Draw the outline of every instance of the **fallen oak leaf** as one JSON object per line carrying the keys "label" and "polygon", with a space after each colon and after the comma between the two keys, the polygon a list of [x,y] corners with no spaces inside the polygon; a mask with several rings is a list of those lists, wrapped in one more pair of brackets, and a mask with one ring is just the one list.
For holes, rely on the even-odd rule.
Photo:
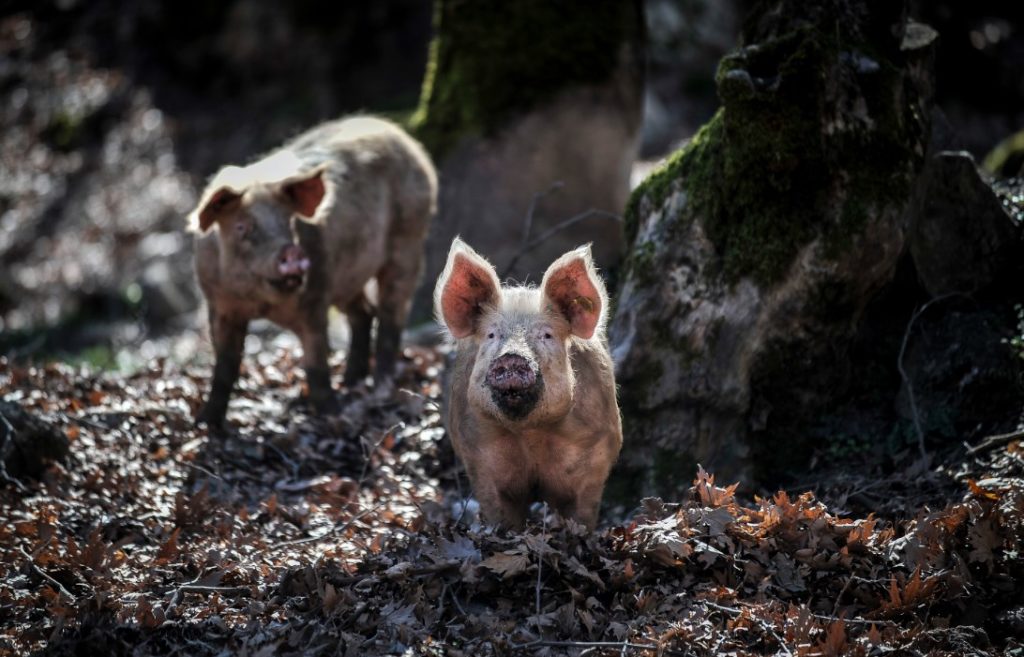
{"label": "fallen oak leaf", "polygon": [[507,551],[494,554],[481,562],[480,565],[489,569],[499,575],[504,579],[508,579],[518,574],[525,572],[529,564],[529,557],[523,554],[515,551]]}

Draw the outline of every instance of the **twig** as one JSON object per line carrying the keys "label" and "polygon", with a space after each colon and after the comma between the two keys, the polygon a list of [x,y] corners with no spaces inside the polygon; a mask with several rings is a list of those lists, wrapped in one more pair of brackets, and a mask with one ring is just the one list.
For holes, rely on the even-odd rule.
{"label": "twig", "polygon": [[521,249],[525,249],[529,241],[532,230],[532,226],[537,203],[543,198],[555,191],[564,187],[564,182],[560,181],[555,181],[545,190],[541,192],[535,193],[531,199],[527,212],[524,218],[524,224],[521,239]]}
{"label": "twig", "polygon": [[280,448],[271,441],[265,441],[264,444],[271,448],[283,463],[290,468],[293,479],[298,479],[300,467],[299,464],[292,459]]}
{"label": "twig", "polygon": [[907,388],[914,425],[918,440],[919,453],[922,458],[927,458],[928,454],[925,445],[925,440],[911,380],[904,367],[903,361],[913,326],[923,313],[934,304],[955,296],[968,296],[960,292],[951,292],[931,299],[914,312],[907,325],[902,341],[897,361],[898,370]]}
{"label": "twig", "polygon": [[367,515],[376,511],[386,505],[386,502],[380,502],[374,506],[350,518],[346,521],[336,525],[328,531],[317,535],[281,542],[267,548],[268,551],[275,551],[279,549],[307,543],[314,542],[324,539],[332,535],[343,532],[353,524]]}
{"label": "twig", "polygon": [[[833,621],[842,621],[849,624],[868,625],[872,624],[881,625],[890,625],[894,626],[898,624],[892,621],[880,620],[842,618],[832,615],[814,613],[812,612],[810,616],[819,620]],[[733,607],[729,607],[704,600],[698,600],[699,603],[727,613],[736,614],[742,613],[741,609]],[[741,603],[746,607],[752,609],[757,607],[754,605]]]}
{"label": "twig", "polygon": [[459,612],[462,617],[466,617],[466,612],[458,600],[456,595],[450,586],[448,589],[449,595],[451,596],[452,600]]}
{"label": "twig", "polygon": [[178,588],[178,591],[182,593],[198,593],[209,594],[218,593],[228,596],[244,596],[251,595],[251,588],[243,586],[205,586],[201,585],[185,584]]}
{"label": "twig", "polygon": [[[535,589],[535,614],[537,618],[538,628],[540,625],[540,617],[542,608],[541,599],[542,570],[543,568],[543,552],[538,548],[538,565]],[[546,529],[548,513],[548,508],[546,504],[544,506],[543,527],[541,537],[544,538],[546,534]]]}
{"label": "twig", "polygon": [[56,587],[57,590],[71,600],[72,603],[77,602],[77,598],[58,581],[44,571],[34,561],[33,557],[22,547],[18,545],[18,550],[27,560],[30,567],[36,574]]}
{"label": "twig", "polygon": [[832,614],[836,616],[842,598],[846,593],[854,578],[852,575],[848,577],[844,586],[837,597],[833,607]]}
{"label": "twig", "polygon": [[208,476],[219,480],[223,482],[225,479],[221,476],[209,469],[203,466],[193,463],[187,462],[182,463],[187,467],[192,468]]}
{"label": "twig", "polygon": [[1016,440],[1024,439],[1024,430],[1019,430],[1013,432],[986,437],[981,443],[967,449],[967,454],[972,456],[1010,443]]}
{"label": "twig", "polygon": [[61,415],[66,422],[74,422],[83,425],[100,432],[110,432],[115,428],[83,416],[72,416],[62,412]]}
{"label": "twig", "polygon": [[641,650],[654,651],[658,650],[658,646],[651,644],[639,644],[627,642],[603,641],[565,641],[545,640],[539,639],[534,641],[518,644],[512,642],[509,646],[513,649],[524,650],[536,647],[555,647],[578,648],[613,648],[620,649],[624,646],[625,648]]}
{"label": "twig", "polygon": [[364,452],[364,464],[358,482],[357,487],[362,488],[369,469],[370,460],[374,452],[378,449],[385,439],[395,431],[405,426],[405,422],[398,422],[385,430],[371,447],[366,440],[359,440]]}
{"label": "twig", "polygon": [[[752,619],[764,630],[770,634],[777,642],[784,653],[792,657],[793,654],[782,638],[769,623],[759,618]],[[742,610],[721,605],[706,600],[701,602],[707,606],[717,610],[732,614],[741,614]]]}
{"label": "twig", "polygon": [[[590,208],[569,218],[546,230],[532,240],[524,240],[519,249],[502,271],[500,278],[504,280],[510,275],[520,258],[535,249],[556,234],[586,219],[593,217],[598,217],[621,221],[621,216],[594,208]],[[533,205],[531,202],[531,209],[526,226],[528,231],[532,229],[532,213]]]}

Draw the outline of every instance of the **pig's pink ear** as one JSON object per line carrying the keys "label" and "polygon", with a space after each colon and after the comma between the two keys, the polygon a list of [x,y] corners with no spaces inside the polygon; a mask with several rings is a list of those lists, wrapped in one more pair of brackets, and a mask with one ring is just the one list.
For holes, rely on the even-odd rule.
{"label": "pig's pink ear", "polygon": [[500,299],[500,283],[493,267],[460,239],[456,237],[450,250],[446,266],[439,279],[434,292],[435,314],[445,323],[454,338],[463,338],[473,333],[477,322],[485,307],[497,305]]}
{"label": "pig's pink ear", "polygon": [[208,190],[205,194],[193,215],[193,223],[202,233],[206,233],[215,222],[226,213],[237,208],[242,195],[234,189],[227,187],[220,187],[213,190]]}
{"label": "pig's pink ear", "polygon": [[585,339],[590,339],[603,324],[607,305],[607,295],[603,283],[596,272],[589,245],[566,253],[554,262],[545,273],[542,283],[545,305],[562,314],[569,322],[572,334]]}
{"label": "pig's pink ear", "polygon": [[287,181],[283,184],[282,189],[285,196],[299,214],[310,218],[314,216],[326,193],[326,188],[323,178],[324,169],[319,169],[310,174],[304,175],[304,177]]}

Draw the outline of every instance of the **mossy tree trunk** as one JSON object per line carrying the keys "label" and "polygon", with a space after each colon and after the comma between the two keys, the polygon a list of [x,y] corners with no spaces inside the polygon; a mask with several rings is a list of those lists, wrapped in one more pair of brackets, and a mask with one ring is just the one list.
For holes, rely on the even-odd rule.
{"label": "mossy tree trunk", "polygon": [[807,438],[788,421],[798,415],[803,419],[833,399],[850,364],[845,351],[869,302],[893,277],[905,244],[908,201],[922,167],[930,131],[930,45],[935,32],[907,21],[902,3],[828,0],[824,2],[761,2],[750,12],[743,29],[743,46],[722,60],[716,79],[722,108],[685,147],[648,178],[632,196],[625,220],[629,249],[611,333],[618,371],[626,437],[617,485],[629,490],[668,494],[687,487],[697,462],[727,478],[752,482],[808,452]]}
{"label": "mossy tree trunk", "polygon": [[[493,261],[500,273],[517,279],[537,278],[554,257],[583,241],[593,241],[599,265],[615,265],[622,253],[621,227],[610,215],[621,215],[628,197],[630,168],[636,151],[641,116],[643,71],[642,44],[644,34],[642,4],[639,0],[599,0],[584,5],[533,0],[518,2],[469,2],[438,0],[435,7],[435,36],[419,108],[412,120],[413,130],[434,156],[442,181],[439,211],[427,243],[427,267],[414,314],[422,319],[430,313],[430,293],[452,238],[458,234]],[[555,231],[548,239],[536,240],[566,220],[589,210],[597,211],[568,230]]]}

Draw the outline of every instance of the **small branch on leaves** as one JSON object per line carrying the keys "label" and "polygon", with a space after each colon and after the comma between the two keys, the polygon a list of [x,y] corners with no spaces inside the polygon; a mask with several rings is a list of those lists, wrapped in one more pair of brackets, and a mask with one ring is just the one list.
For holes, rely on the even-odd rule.
{"label": "small branch on leaves", "polygon": [[66,597],[72,602],[77,602],[77,598],[58,581],[44,571],[35,563],[33,558],[24,548],[19,546],[18,550],[27,561],[31,569],[40,577],[55,587],[58,592]]}
{"label": "small branch on leaves", "polygon": [[315,535],[278,543],[269,547],[267,551],[274,551],[281,549],[325,539],[330,536],[343,532],[348,529],[351,525],[360,520],[364,517],[380,509],[385,506],[388,502],[380,502],[380,503],[353,516],[346,521],[335,525],[333,528],[323,533]]}
{"label": "small branch on leaves", "polygon": [[898,370],[907,389],[914,426],[918,441],[918,447],[921,458],[927,458],[928,454],[925,445],[925,439],[917,406],[911,379],[904,366],[904,358],[914,324],[932,305],[956,296],[967,297],[966,293],[958,292],[951,292],[931,299],[914,312],[907,325],[902,341],[897,361]]}
{"label": "small branch on leaves", "polygon": [[1003,446],[1018,440],[1024,439],[1024,430],[1020,430],[1008,433],[989,436],[977,445],[968,448],[967,453],[972,456],[981,453]]}

